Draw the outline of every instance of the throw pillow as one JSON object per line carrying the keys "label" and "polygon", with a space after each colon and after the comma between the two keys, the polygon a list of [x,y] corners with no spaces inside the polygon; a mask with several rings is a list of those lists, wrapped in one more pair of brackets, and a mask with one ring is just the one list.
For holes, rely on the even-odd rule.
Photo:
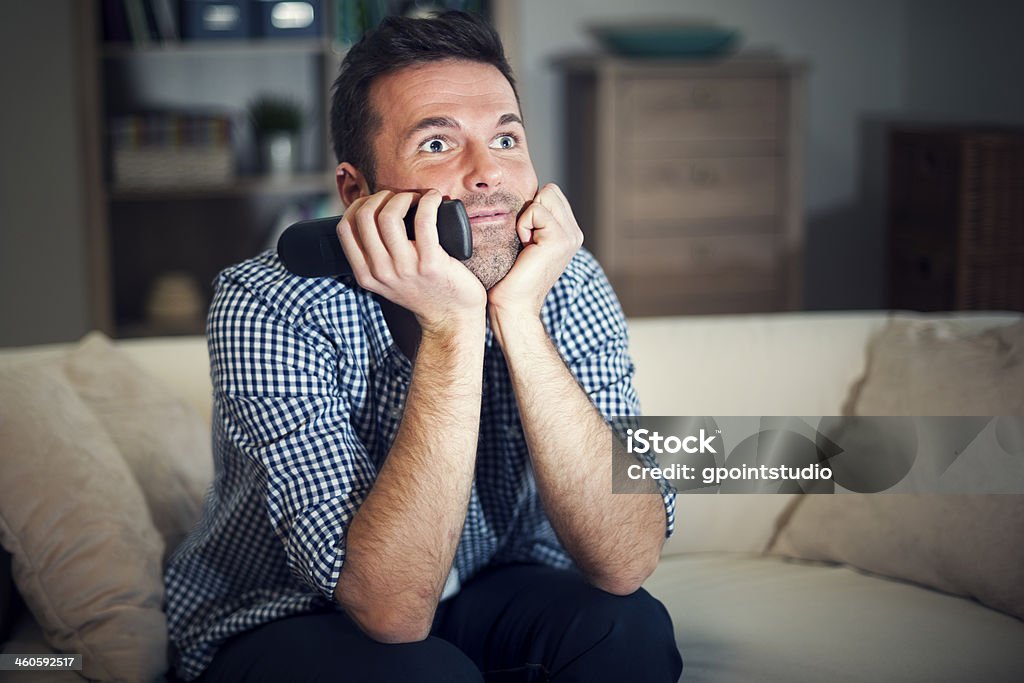
{"label": "throw pillow", "polygon": [[178,546],[198,519],[204,494],[212,478],[212,458],[209,430],[192,408],[170,392],[162,383],[145,372],[124,353],[115,348],[108,338],[97,331],[88,335],[65,359],[65,372],[76,391],[104,427],[134,475],[145,496],[153,522],[164,539],[167,557]]}
{"label": "throw pillow", "polygon": [[1024,321],[978,333],[962,332],[954,324],[897,319],[890,322],[869,346],[866,375],[854,387],[846,403],[846,413],[854,415],[1024,415]]}
{"label": "throw pillow", "polygon": [[[845,563],[857,568],[971,598],[1024,619],[1024,494],[954,495],[845,494],[800,497],[769,552],[803,559]],[[1024,322],[976,333],[963,332],[951,323],[893,320],[870,345],[866,374],[850,394],[846,412],[855,415],[1024,415]]]}
{"label": "throw pillow", "polygon": [[164,544],[152,524],[140,489],[109,436],[56,367],[32,365],[0,371],[0,543],[13,555],[13,576],[20,593],[53,646],[62,651],[83,654],[83,676],[102,681],[153,680],[166,670],[166,619],[162,610],[163,590],[161,561]]}

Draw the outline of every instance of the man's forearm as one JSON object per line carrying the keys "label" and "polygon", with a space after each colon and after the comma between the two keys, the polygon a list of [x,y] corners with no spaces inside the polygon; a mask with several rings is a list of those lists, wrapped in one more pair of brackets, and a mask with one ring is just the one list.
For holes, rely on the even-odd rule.
{"label": "man's forearm", "polygon": [[481,399],[484,328],[482,318],[478,325],[462,328],[449,334],[436,336],[424,333],[416,358],[402,422],[387,458],[371,490],[348,528],[345,561],[335,593],[336,599],[370,636],[385,642],[409,642],[426,637],[461,535],[474,473]]}
{"label": "man's forearm", "polygon": [[501,337],[541,498],[556,533],[570,555],[595,585],[610,592],[624,594],[632,593],[655,568],[664,539],[666,518],[664,505],[655,484],[649,480],[635,486],[638,493],[612,493],[613,466],[612,446],[613,438],[611,430],[559,357],[539,318],[527,315],[503,321],[492,316],[492,323],[502,326]]}

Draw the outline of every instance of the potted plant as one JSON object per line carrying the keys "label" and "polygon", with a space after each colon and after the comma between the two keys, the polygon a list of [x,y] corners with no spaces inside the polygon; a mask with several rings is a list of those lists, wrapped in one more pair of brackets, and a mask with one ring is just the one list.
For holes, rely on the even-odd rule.
{"label": "potted plant", "polygon": [[263,171],[272,175],[290,175],[298,169],[299,153],[299,135],[304,124],[302,109],[296,102],[285,98],[273,96],[260,96],[249,105],[249,112],[253,125]]}

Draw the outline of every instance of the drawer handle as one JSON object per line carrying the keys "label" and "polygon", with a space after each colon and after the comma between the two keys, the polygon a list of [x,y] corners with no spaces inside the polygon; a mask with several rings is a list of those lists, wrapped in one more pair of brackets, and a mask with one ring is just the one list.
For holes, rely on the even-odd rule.
{"label": "drawer handle", "polygon": [[715,92],[711,87],[704,85],[695,85],[691,91],[691,101],[694,107],[699,108],[710,108],[718,106],[719,102]]}
{"label": "drawer handle", "polygon": [[692,185],[703,187],[710,187],[719,184],[719,175],[712,169],[700,166],[692,166],[690,170],[690,177]]}
{"label": "drawer handle", "polygon": [[936,175],[940,167],[940,160],[934,150],[925,150],[920,158],[920,166],[923,175],[930,176]]}
{"label": "drawer handle", "polygon": [[702,244],[693,247],[693,255],[697,260],[702,261],[708,260],[712,255],[711,247]]}
{"label": "drawer handle", "polygon": [[[712,87],[705,85],[696,85],[690,89],[688,99],[686,94],[678,92],[653,98],[650,108],[667,112],[673,112],[679,109],[690,107],[697,109],[708,109],[720,107],[719,97]],[[641,105],[641,109],[648,108]]]}
{"label": "drawer handle", "polygon": [[688,174],[690,186],[708,188],[720,185],[721,178],[718,172],[713,168],[697,165],[690,165],[688,172],[683,168],[667,165],[650,169],[645,181],[648,185],[657,186],[673,189],[678,189],[685,181]]}

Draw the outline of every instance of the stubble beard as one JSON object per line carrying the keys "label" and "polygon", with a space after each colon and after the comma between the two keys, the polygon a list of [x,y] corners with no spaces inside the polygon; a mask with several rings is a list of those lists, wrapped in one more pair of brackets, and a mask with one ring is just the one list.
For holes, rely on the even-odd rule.
{"label": "stubble beard", "polygon": [[485,289],[489,290],[505,277],[511,269],[523,247],[515,228],[518,216],[524,204],[524,200],[510,191],[500,190],[488,194],[474,193],[460,198],[469,214],[481,208],[494,207],[508,212],[505,223],[488,225],[473,230],[473,252],[470,258],[462,263],[480,280]]}
{"label": "stubble beard", "polygon": [[[486,290],[489,290],[505,277],[511,269],[523,247],[516,231],[516,225],[519,214],[525,204],[522,198],[508,190],[499,190],[491,193],[472,193],[461,198],[468,215],[479,208],[490,207],[498,207],[508,212],[507,225],[490,225],[480,229],[473,229],[473,249],[470,258],[462,262],[480,281]],[[383,188],[370,184],[374,193]]]}

